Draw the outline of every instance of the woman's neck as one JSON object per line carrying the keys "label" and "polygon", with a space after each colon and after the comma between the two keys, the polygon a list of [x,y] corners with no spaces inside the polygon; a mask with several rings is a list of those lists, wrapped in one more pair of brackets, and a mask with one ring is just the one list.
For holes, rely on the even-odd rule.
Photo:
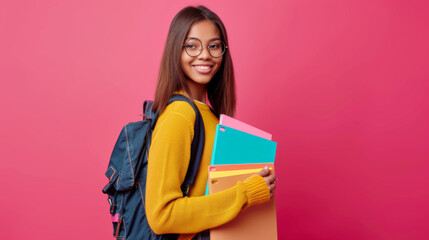
{"label": "woman's neck", "polygon": [[188,86],[195,101],[196,100],[205,103],[206,103],[206,94],[207,88],[206,90],[206,85],[202,84],[199,84],[191,80],[187,80]]}

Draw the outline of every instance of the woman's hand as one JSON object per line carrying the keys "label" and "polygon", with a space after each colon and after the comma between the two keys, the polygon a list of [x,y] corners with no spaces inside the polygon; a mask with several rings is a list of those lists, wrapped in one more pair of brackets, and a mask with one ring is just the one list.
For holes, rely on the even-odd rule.
{"label": "woman's hand", "polygon": [[258,173],[255,174],[263,177],[266,182],[270,192],[270,197],[271,199],[274,193],[275,188],[276,190],[276,186],[275,182],[277,179],[272,171],[269,170],[267,166]]}

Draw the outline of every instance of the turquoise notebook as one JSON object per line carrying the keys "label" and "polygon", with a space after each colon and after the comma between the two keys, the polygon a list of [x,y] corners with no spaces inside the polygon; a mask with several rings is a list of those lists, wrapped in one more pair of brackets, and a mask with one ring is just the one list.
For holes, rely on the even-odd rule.
{"label": "turquoise notebook", "polygon": [[[211,165],[245,164],[262,163],[274,163],[276,151],[277,143],[251,134],[218,124],[216,130],[212,154]],[[208,195],[208,184],[206,190],[206,195]]]}
{"label": "turquoise notebook", "polygon": [[277,143],[260,137],[218,124],[216,130],[211,161],[211,165],[239,164],[260,163],[274,163]]}

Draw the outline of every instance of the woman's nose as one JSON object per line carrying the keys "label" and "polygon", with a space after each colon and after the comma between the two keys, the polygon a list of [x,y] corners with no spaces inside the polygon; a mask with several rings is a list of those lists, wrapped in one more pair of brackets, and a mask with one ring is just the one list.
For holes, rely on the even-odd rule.
{"label": "woman's nose", "polygon": [[210,59],[211,57],[211,55],[207,46],[203,46],[202,51],[198,57],[201,59]]}

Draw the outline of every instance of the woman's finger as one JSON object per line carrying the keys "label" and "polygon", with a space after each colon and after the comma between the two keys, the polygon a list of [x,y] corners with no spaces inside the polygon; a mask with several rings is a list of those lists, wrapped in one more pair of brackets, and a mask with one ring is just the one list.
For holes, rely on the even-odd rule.
{"label": "woman's finger", "polygon": [[270,172],[268,168],[269,167],[266,167],[264,168],[259,172],[257,174],[263,177],[266,177],[269,173]]}
{"label": "woman's finger", "polygon": [[266,178],[270,184],[274,182],[275,182],[275,176],[276,175],[272,174],[266,177]]}
{"label": "woman's finger", "polygon": [[273,192],[276,188],[276,184],[274,183],[270,185],[269,188],[270,192]]}

